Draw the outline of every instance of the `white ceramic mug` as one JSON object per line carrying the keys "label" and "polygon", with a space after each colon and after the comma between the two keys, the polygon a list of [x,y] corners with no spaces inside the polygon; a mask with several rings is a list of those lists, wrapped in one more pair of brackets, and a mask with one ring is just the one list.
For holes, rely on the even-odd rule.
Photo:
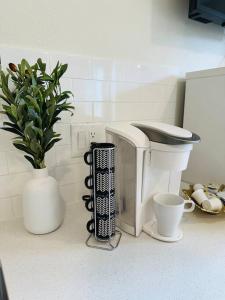
{"label": "white ceramic mug", "polygon": [[[195,209],[195,204],[190,200],[185,200],[181,197],[175,194],[168,193],[162,194],[160,193],[153,196],[153,205],[154,211],[157,221],[157,229],[159,234],[163,236],[170,237],[174,237],[178,231],[178,227],[182,217],[183,212],[191,212]],[[192,204],[190,208],[184,208],[186,203]]]}

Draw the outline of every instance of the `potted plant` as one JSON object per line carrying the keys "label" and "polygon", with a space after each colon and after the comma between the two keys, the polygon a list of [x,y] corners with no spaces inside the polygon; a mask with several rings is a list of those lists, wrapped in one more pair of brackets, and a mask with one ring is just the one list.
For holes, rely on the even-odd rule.
{"label": "potted plant", "polygon": [[24,59],[17,65],[10,63],[6,72],[0,71],[0,88],[2,92],[0,96],[4,103],[2,106],[2,113],[8,117],[8,120],[3,123],[2,129],[17,135],[13,140],[13,146],[25,153],[24,157],[33,167],[33,177],[27,183],[24,189],[23,196],[23,211],[25,228],[29,231],[36,234],[42,234],[50,232],[54,230],[60,226],[63,220],[64,210],[63,202],[60,197],[57,182],[53,177],[49,176],[45,161],[46,152],[50,150],[60,139],[60,134],[56,133],[53,128],[56,122],[60,120],[60,113],[64,111],[71,111],[75,108],[69,103],[69,99],[72,93],[69,91],[62,91],[60,85],[60,79],[67,70],[67,64],[57,64],[51,73],[46,72],[46,64],[39,58],[35,64],[31,65]]}

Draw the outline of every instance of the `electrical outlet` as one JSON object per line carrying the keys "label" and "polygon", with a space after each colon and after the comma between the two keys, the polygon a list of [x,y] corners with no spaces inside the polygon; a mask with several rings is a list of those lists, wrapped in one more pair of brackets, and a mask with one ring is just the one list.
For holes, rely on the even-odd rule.
{"label": "electrical outlet", "polygon": [[89,129],[87,126],[83,125],[71,125],[71,157],[82,157],[84,153],[88,150],[89,146],[89,137],[88,132],[89,134]]}
{"label": "electrical outlet", "polygon": [[91,130],[90,132],[89,130],[89,139],[90,143],[93,142],[97,141],[96,140],[96,134],[95,130]]}
{"label": "electrical outlet", "polygon": [[89,141],[90,143],[95,142],[102,143],[100,142],[105,142],[105,126],[103,125],[97,124],[93,124],[93,125],[89,127]]}
{"label": "electrical outlet", "polygon": [[104,142],[106,141],[105,134],[105,126],[101,124],[72,124],[71,127],[71,156],[74,157],[82,157],[85,152],[88,151],[89,147],[90,147],[90,143],[95,142],[100,142],[98,143]]}

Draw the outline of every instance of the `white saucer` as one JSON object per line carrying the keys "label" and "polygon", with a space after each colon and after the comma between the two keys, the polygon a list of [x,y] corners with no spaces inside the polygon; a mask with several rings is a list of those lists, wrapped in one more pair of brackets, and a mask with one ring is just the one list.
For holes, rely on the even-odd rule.
{"label": "white saucer", "polygon": [[168,237],[160,235],[157,231],[157,224],[155,220],[154,222],[150,222],[145,224],[143,227],[143,231],[152,237],[158,240],[166,242],[175,242],[181,240],[183,236],[183,232],[179,229],[177,233],[174,237]]}

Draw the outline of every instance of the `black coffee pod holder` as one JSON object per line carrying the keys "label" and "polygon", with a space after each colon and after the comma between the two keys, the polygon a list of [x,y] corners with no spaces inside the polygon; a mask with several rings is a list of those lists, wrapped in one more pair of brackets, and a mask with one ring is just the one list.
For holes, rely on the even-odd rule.
{"label": "black coffee pod holder", "polygon": [[85,178],[85,186],[91,191],[90,195],[84,195],[83,198],[86,209],[92,213],[91,219],[87,223],[87,229],[90,234],[86,241],[86,246],[111,251],[117,247],[120,241],[122,233],[116,229],[116,210],[115,187],[115,145],[110,143],[91,143],[90,150],[84,154],[84,162],[90,166],[90,175]]}

